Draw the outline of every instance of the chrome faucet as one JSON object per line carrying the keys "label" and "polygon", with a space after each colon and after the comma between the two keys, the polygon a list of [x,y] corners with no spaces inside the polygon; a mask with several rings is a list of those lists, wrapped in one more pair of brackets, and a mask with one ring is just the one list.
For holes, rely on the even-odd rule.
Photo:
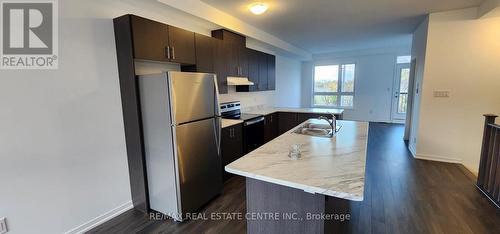
{"label": "chrome faucet", "polygon": [[332,118],[331,120],[326,117],[322,116],[321,115],[318,119],[327,121],[330,125],[332,129],[331,135],[334,135],[332,134],[336,133],[336,116],[333,114],[331,114]]}

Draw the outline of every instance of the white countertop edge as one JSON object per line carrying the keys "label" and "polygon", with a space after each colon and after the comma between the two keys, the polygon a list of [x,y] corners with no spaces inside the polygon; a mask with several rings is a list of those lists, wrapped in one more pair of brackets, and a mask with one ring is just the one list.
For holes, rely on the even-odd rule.
{"label": "white countertop edge", "polygon": [[327,114],[331,113],[338,114],[343,114],[345,111],[345,109],[339,108],[328,109],[326,108],[306,108],[284,107],[265,107],[267,108],[252,110],[243,111],[241,112],[252,114],[258,114],[267,115],[279,112],[287,112],[306,113]]}
{"label": "white countertop edge", "polygon": [[360,196],[358,195],[328,190],[320,188],[296,183],[273,178],[269,177],[256,175],[254,174],[241,171],[230,168],[226,165],[224,170],[230,173],[235,174],[246,177],[275,184],[281,185],[298,189],[302,190],[308,193],[315,193],[344,199],[348,200],[357,201],[363,201],[363,195]]}
{"label": "white countertop edge", "polygon": [[225,128],[236,125],[243,123],[243,121],[242,120],[226,119],[222,118],[222,123],[221,128]]}

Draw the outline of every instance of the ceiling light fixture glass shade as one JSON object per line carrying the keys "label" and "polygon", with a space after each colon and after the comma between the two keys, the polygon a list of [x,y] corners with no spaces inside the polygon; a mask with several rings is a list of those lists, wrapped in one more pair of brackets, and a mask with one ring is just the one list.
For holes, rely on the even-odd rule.
{"label": "ceiling light fixture glass shade", "polygon": [[257,2],[249,5],[248,8],[250,11],[251,12],[256,15],[260,15],[267,11],[268,7],[268,5],[264,3],[258,2]]}

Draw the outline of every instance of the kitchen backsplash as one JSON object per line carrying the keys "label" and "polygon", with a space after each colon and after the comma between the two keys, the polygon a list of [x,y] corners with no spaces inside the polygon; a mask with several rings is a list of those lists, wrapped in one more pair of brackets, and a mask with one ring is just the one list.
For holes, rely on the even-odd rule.
{"label": "kitchen backsplash", "polygon": [[275,104],[275,100],[274,96],[276,91],[270,91],[248,92],[236,92],[235,86],[230,86],[227,94],[219,94],[220,102],[221,103],[235,101],[240,101],[242,106],[242,112],[245,112],[257,109],[261,109],[267,107],[273,107]]}

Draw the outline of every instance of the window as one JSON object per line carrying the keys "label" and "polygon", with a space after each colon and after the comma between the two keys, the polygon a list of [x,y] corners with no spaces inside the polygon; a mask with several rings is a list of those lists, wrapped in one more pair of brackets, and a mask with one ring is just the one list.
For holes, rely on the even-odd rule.
{"label": "window", "polygon": [[397,64],[399,64],[410,63],[411,61],[411,57],[410,55],[407,55],[403,56],[397,56]]}
{"label": "window", "polygon": [[315,66],[314,71],[314,85],[313,104],[314,106],[329,107],[353,107],[354,98],[355,64],[341,64],[339,65],[329,65]]}
{"label": "window", "polygon": [[405,114],[407,109],[408,90],[409,84],[410,68],[403,68],[401,69],[400,70],[400,77],[399,92],[398,103],[398,107],[397,109],[399,114]]}

